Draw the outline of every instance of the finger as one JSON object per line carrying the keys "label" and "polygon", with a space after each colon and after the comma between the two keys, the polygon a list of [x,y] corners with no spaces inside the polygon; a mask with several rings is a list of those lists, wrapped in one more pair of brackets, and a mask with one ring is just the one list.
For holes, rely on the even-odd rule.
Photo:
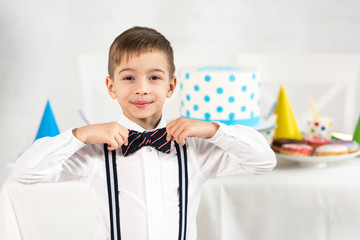
{"label": "finger", "polygon": [[185,145],[186,143],[186,138],[190,137],[191,135],[191,129],[187,128],[184,128],[182,132],[180,134],[179,132],[178,140],[179,138],[179,142],[181,145]]}
{"label": "finger", "polygon": [[166,141],[172,141],[173,139],[173,137],[167,130]]}
{"label": "finger", "polygon": [[179,144],[184,145],[186,144],[186,139],[189,135],[189,131],[184,129],[179,135],[178,140],[179,138]]}
{"label": "finger", "polygon": [[176,126],[178,125],[170,124],[172,125],[168,125],[166,126],[167,132],[167,138],[168,142],[169,140],[173,140],[174,138],[174,133],[178,127]]}
{"label": "finger", "polygon": [[167,124],[166,129],[166,141],[169,142],[167,141],[172,141],[173,139],[173,137],[170,131],[170,129],[171,125],[170,128]]}
{"label": "finger", "polygon": [[118,144],[118,148],[119,147],[123,145],[127,145],[128,140],[128,136],[129,130],[121,125],[119,124],[117,124],[113,132],[115,138]]}
{"label": "finger", "polygon": [[178,141],[178,134],[177,134],[180,130],[179,126],[174,126],[169,130],[170,132],[170,133],[172,140],[176,141],[177,143]]}
{"label": "finger", "polygon": [[172,141],[175,139],[171,136],[169,137],[168,135],[166,139],[167,142]]}
{"label": "finger", "polygon": [[179,126],[175,131],[173,134],[174,138],[177,143],[181,144],[181,140],[180,137],[181,135],[184,130],[184,129],[181,125],[181,127]]}
{"label": "finger", "polygon": [[118,148],[122,146],[124,144],[124,140],[120,134],[121,133],[116,133],[114,136],[115,139],[118,145],[116,148]]}
{"label": "finger", "polygon": [[107,142],[108,146],[108,150],[113,150],[117,149],[119,144],[118,143],[115,138],[114,136],[114,138],[110,138]]}
{"label": "finger", "polygon": [[126,146],[128,145],[128,142],[129,130],[125,128],[122,128],[119,132],[119,134],[122,140],[122,144]]}

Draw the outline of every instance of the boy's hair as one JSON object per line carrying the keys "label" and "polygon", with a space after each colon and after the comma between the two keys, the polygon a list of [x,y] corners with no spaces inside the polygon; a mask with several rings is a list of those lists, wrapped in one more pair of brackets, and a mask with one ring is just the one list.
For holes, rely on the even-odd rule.
{"label": "boy's hair", "polygon": [[116,38],[110,47],[108,65],[108,71],[109,75],[113,80],[114,69],[126,58],[127,62],[130,57],[134,55],[134,54],[138,56],[143,53],[155,51],[162,51],[167,58],[168,65],[169,71],[170,76],[173,76],[175,71],[174,59],[173,54],[173,50],[169,41],[161,34],[155,30],[150,28],[136,26],[125,31]]}

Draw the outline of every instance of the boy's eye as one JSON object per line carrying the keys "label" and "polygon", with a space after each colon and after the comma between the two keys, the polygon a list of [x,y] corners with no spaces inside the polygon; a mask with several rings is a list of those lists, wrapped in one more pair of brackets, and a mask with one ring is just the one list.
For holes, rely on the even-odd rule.
{"label": "boy's eye", "polygon": [[122,79],[124,80],[133,80],[134,78],[130,76],[127,76]]}
{"label": "boy's eye", "polygon": [[158,76],[151,76],[150,79],[153,80],[157,80],[162,79]]}

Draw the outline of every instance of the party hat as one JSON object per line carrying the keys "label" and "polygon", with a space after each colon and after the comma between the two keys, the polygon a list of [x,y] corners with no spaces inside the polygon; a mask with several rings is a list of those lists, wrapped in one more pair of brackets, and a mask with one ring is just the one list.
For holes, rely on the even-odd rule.
{"label": "party hat", "polygon": [[360,143],[360,114],[358,120],[353,136],[353,140],[357,142],[359,145]]}
{"label": "party hat", "polygon": [[51,137],[55,136],[59,134],[59,132],[53,113],[50,104],[49,100],[47,100],[46,106],[42,118],[35,140],[36,140],[40,138],[48,136]]}
{"label": "party hat", "polygon": [[302,139],[302,136],[299,130],[292,110],[290,102],[285,91],[285,89],[283,85],[282,85],[280,89],[279,95],[278,97],[277,104],[274,110],[274,113],[277,114],[277,127],[275,130],[274,138],[285,138],[298,139]]}

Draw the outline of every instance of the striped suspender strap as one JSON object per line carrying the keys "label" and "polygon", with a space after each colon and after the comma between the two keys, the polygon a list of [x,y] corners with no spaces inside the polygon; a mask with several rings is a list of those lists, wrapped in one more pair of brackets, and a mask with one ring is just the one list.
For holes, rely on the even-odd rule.
{"label": "striped suspender strap", "polygon": [[107,148],[109,146],[106,144],[104,144],[105,163],[106,169],[107,186],[108,194],[109,209],[110,223],[110,228],[111,240],[121,240],[120,223],[119,199],[118,188],[117,170],[116,165],[116,151],[111,151],[111,159],[110,157],[110,153]]}
{"label": "striped suspender strap", "polygon": [[184,145],[181,149],[177,142],[175,142],[175,147],[177,152],[178,164],[179,189],[179,233],[178,240],[185,240],[186,238],[187,224],[187,220],[188,198],[188,177],[187,156],[186,145]]}
{"label": "striped suspender strap", "polygon": [[[118,184],[116,164],[116,151],[111,151],[111,159],[110,157],[110,153],[107,148],[107,144],[104,144],[104,148],[106,171],[107,185],[109,205],[110,226],[111,240],[121,240],[120,221],[120,214],[118,194]],[[186,144],[181,148],[175,141],[175,146],[177,153],[178,162],[179,194],[179,231],[178,240],[186,240],[187,222],[188,196],[188,176],[187,157]]]}

